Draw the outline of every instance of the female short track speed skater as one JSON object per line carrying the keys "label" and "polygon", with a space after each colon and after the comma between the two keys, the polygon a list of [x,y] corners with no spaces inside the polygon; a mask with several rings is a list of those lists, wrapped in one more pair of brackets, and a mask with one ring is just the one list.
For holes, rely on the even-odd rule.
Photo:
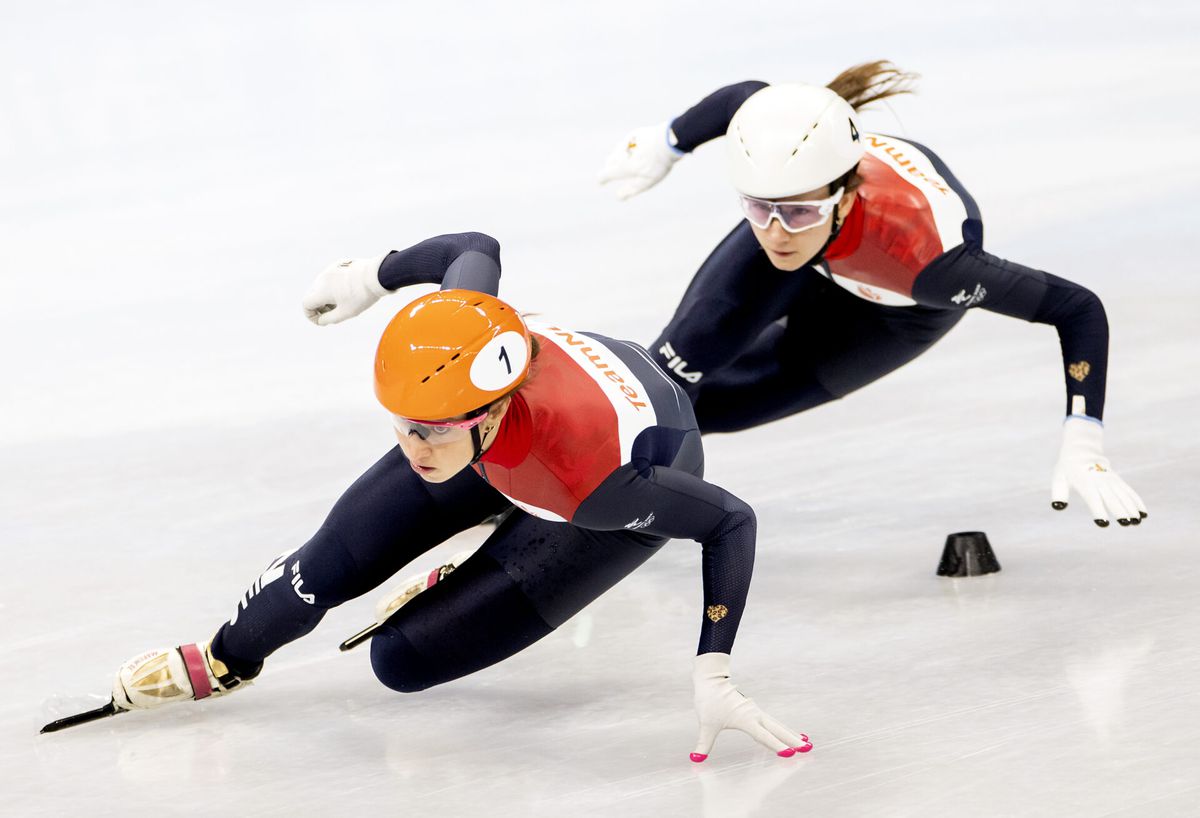
{"label": "female short track speed skater", "polygon": [[701,727],[692,760],[704,761],[721,729],[736,727],[784,757],[812,748],[806,737],[784,728],[737,691],[729,677],[729,655],[747,597],[755,547],[756,519],[748,504],[703,479],[703,453],[690,402],[639,346],[548,324],[527,324],[514,309],[494,296],[499,278],[499,244],[480,233],[436,237],[396,254],[335,264],[320,275],[304,302],[310,319],[326,325],[360,312],[386,291],[419,281],[443,283],[443,288],[402,308],[384,331],[375,359],[375,393],[390,415],[399,442],[351,486],[307,544],[272,560],[210,642],[148,652],[132,658],[116,674],[111,707],[122,712],[233,691],[258,675],[266,657],[312,630],[330,608],[370,591],[427,550],[492,516],[512,511],[473,556],[430,577],[441,581],[401,586],[399,594],[384,602],[371,645],[372,668],[384,685],[408,693],[462,677],[514,654],[548,634],[657,552],[670,537],[701,542],[704,601],[699,648],[694,665],[695,701]]}
{"label": "female short track speed skater", "polygon": [[1009,262],[984,251],[982,216],[970,195],[933,151],[910,140],[862,131],[855,111],[871,102],[907,91],[913,77],[882,61],[851,67],[826,87],[749,81],[722,88],[666,124],[636,129],[611,152],[599,178],[622,200],[656,185],[683,155],[723,134],[728,165],[745,217],[701,265],[670,322],[651,348],[665,371],[692,397],[701,432],[727,432],[757,426],[842,397],[907,363],[934,344],[972,307],[1055,326],[1060,337],[1067,396],[1062,442],[1051,484],[1052,508],[1065,509],[1072,488],[1083,498],[1097,526],[1136,525],[1148,515],[1142,500],[1111,468],[1101,446],[1109,331],[1102,303],[1091,291],[1054,275]]}

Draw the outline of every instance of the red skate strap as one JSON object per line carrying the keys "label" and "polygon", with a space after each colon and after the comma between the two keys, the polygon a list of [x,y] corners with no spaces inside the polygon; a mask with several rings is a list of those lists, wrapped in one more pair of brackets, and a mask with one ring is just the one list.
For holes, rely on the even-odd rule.
{"label": "red skate strap", "polygon": [[185,664],[193,690],[193,697],[197,700],[210,696],[211,690],[204,659],[200,649],[196,644],[180,645],[179,650],[184,660]]}

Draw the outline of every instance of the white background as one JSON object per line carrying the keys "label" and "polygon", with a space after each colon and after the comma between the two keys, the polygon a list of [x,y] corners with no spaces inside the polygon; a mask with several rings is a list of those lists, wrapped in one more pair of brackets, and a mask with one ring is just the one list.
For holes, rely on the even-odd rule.
{"label": "white background", "polygon": [[[1181,2],[819,4],[647,3],[15,3],[0,3],[0,618],[0,814],[21,815],[165,813],[623,815],[1196,815],[1200,801],[1200,649],[1196,551],[1198,295],[1195,265],[1200,12]],[[710,478],[750,501],[761,517],[757,574],[734,658],[735,680],[771,714],[813,738],[814,752],[782,761],[738,734],[725,734],[704,766],[686,760],[695,737],[689,678],[700,607],[699,549],[680,541],[542,643],[498,667],[419,695],[392,694],[373,679],[365,650],[339,655],[335,644],[370,620],[371,598],[336,609],[313,635],[276,653],[255,688],[234,697],[37,736],[42,722],[104,690],[119,663],[146,648],[208,638],[274,554],[305,542],[343,488],[389,447],[390,430],[370,391],[371,356],[384,323],[419,290],[398,294],[347,324],[317,329],[303,319],[298,300],[319,269],[339,256],[374,256],[439,233],[481,229],[502,241],[505,299],[566,324],[650,343],[698,265],[738,217],[715,143],[684,160],[658,189],[620,205],[594,184],[603,157],[629,128],[667,120],[719,86],[746,79],[827,81],[848,64],[883,57],[922,74],[918,92],[865,115],[866,127],[911,138],[935,149],[980,202],[991,252],[1080,282],[1102,296],[1111,324],[1106,446],[1115,466],[1146,499],[1152,515],[1139,529],[1096,529],[1078,501],[1060,515],[1047,508],[1063,400],[1054,330],[976,311],[924,358],[846,400],[749,433],[707,439]],[[1005,570],[987,578],[948,580],[933,575],[946,533],[985,529]],[[477,530],[429,558],[481,541]]]}

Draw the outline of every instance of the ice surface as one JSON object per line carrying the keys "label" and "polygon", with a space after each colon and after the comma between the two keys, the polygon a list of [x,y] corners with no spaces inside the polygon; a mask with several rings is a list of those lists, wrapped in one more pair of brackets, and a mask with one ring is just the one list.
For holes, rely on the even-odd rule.
{"label": "ice surface", "polygon": [[[890,4],[422,4],[86,5],[57,2],[6,6],[0,26],[0,262],[4,299],[0,441],[0,814],[17,816],[166,814],[465,815],[1193,816],[1200,813],[1200,572],[1196,558],[1198,283],[1195,262],[1200,12],[1176,2],[950,4]],[[305,541],[341,490],[390,444],[368,382],[374,341],[405,293],[346,324],[318,330],[301,318],[299,297],[323,264],[341,255],[371,255],[443,232],[478,228],[502,240],[507,299],[560,321],[648,343],[666,320],[697,265],[737,218],[715,145],[683,161],[657,190],[618,205],[593,184],[606,151],[630,127],[665,120],[719,85],[748,78],[827,80],[848,63],[883,56],[924,75],[919,93],[867,115],[869,128],[906,135],[936,149],[981,202],[991,251],[1081,282],[1102,295],[1112,324],[1106,443],[1115,466],[1148,502],[1152,517],[1137,529],[1095,529],[1077,501],[1063,514],[1047,508],[1063,398],[1054,330],[976,311],[923,359],[844,401],[746,434],[709,438],[709,476],[755,505],[761,526],[756,578],[733,661],[737,682],[769,712],[815,740],[812,754],[780,760],[739,734],[724,734],[703,766],[686,760],[695,736],[689,673],[700,603],[698,548],[680,541],[539,645],[491,670],[421,694],[400,697],[373,680],[366,649],[339,655],[336,643],[370,621],[372,597],[336,609],[315,633],[273,656],[257,685],[238,696],[37,736],[50,706],[104,692],[118,663],[145,648],[207,638],[272,555]],[[986,530],[1005,570],[994,576],[951,581],[933,575],[946,533]],[[429,563],[483,537],[471,531],[431,555]]]}

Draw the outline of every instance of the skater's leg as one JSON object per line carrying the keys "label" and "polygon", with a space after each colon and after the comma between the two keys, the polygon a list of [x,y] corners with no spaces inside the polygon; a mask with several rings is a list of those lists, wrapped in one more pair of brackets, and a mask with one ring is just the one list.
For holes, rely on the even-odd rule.
{"label": "skater's leg", "polygon": [[503,660],[542,638],[583,608],[656,553],[663,540],[634,533],[591,531],[560,523],[544,521],[517,510],[492,536],[482,548],[445,579],[417,596],[388,621],[372,641],[372,665],[379,679],[393,690],[411,692],[456,679]]}
{"label": "skater's leg", "polygon": [[927,350],[961,318],[962,311],[935,310],[919,307],[884,307],[858,298],[811,271],[800,271],[794,274],[811,276],[808,285],[786,320],[768,327],[736,361],[701,380],[693,398],[698,423],[703,433],[738,431],[790,416],[846,395],[890,373]]}
{"label": "skater's leg", "polygon": [[327,610],[375,588],[416,557],[459,532],[508,507],[508,501],[469,469],[442,484],[425,483],[412,469],[398,447],[392,449],[345,492],[314,536],[301,548],[276,558],[245,594],[229,622],[222,625],[212,643],[213,654],[236,672],[251,673],[277,648],[312,631]]}

